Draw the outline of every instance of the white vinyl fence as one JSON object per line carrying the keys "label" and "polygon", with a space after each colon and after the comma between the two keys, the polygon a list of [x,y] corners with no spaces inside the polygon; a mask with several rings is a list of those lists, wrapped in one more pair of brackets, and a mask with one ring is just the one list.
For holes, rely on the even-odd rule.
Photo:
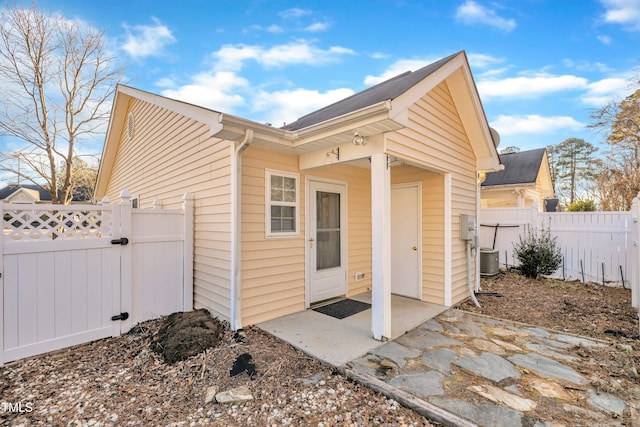
{"label": "white vinyl fence", "polygon": [[182,209],[168,210],[157,205],[152,209],[132,209],[129,194],[124,190],[119,204],[111,204],[107,199],[97,205],[0,204],[3,232],[0,244],[0,344],[0,365],[7,362],[109,336],[116,336],[129,330],[134,324],[177,311],[192,310],[193,278],[193,200],[186,194]]}
{"label": "white vinyl fence", "polygon": [[593,212],[541,213],[535,208],[492,208],[480,210],[480,247],[498,250],[500,266],[513,266],[517,264],[513,253],[514,245],[527,230],[533,229],[538,231],[548,229],[560,248],[563,256],[562,265],[553,276],[569,280],[577,279],[583,282],[614,283],[623,284],[628,287],[630,278],[632,249],[631,242],[631,212]]}
{"label": "white vinyl fence", "polygon": [[553,276],[569,280],[577,279],[583,282],[616,283],[632,289],[632,306],[638,308],[640,313],[640,192],[634,201],[630,212],[584,212],[562,213],[539,213],[536,208],[501,208],[481,209],[479,221],[480,247],[498,250],[499,264],[507,267],[516,265],[513,254],[514,243],[529,229],[541,230],[548,229],[561,249],[563,257],[563,263]]}

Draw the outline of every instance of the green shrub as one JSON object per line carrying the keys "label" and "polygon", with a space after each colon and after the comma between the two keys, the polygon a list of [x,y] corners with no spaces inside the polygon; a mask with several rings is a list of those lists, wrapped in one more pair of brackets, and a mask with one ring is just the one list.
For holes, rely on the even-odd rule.
{"label": "green shrub", "polygon": [[595,205],[594,201],[590,200],[580,200],[575,202],[568,205],[566,209],[569,212],[581,212],[596,211],[597,209],[596,205]]}
{"label": "green shrub", "polygon": [[519,235],[519,241],[514,244],[514,256],[519,260],[520,264],[519,268],[522,274],[530,278],[537,278],[541,275],[548,275],[553,273],[560,267],[562,260],[562,255],[560,249],[556,244],[556,237],[552,238],[549,229],[543,230],[539,232],[527,230],[524,235]]}

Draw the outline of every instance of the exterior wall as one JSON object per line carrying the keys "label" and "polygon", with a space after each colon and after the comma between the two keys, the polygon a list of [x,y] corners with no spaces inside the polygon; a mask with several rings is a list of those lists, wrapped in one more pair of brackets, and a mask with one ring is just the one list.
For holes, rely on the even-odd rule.
{"label": "exterior wall", "polygon": [[[371,211],[370,174],[368,169],[344,164],[304,171],[298,170],[298,156],[254,146],[250,146],[242,155],[242,296],[241,309],[243,325],[250,325],[306,309],[305,247],[306,215],[306,178],[310,176],[342,181],[347,183],[347,228],[348,236],[347,295],[354,295],[371,290]],[[299,174],[300,208],[300,235],[296,237],[265,238],[265,168]],[[355,271],[366,273],[364,279],[356,282]]]}
{"label": "exterior wall", "polygon": [[411,166],[400,166],[391,168],[391,184],[396,184],[418,182],[422,182],[422,297],[423,301],[444,305],[444,175],[431,172]]}
{"label": "exterior wall", "polygon": [[[506,188],[502,190],[481,190],[481,208],[506,208],[517,207],[518,199],[515,193],[515,188]],[[532,207],[534,200],[531,198],[525,196],[523,200],[523,207]],[[544,206],[543,200],[538,202],[538,207]],[[529,190],[529,193],[533,190]],[[540,199],[538,196],[536,199]]]}
{"label": "exterior wall", "polygon": [[[451,189],[452,225],[451,236],[444,236],[442,244],[444,248],[444,238],[450,238],[452,242],[452,304],[462,301],[469,296],[467,288],[467,275],[466,244],[459,239],[460,221],[459,217],[461,213],[476,215],[477,199],[477,169],[475,156],[446,83],[442,82],[409,109],[409,119],[410,125],[406,128],[387,134],[386,143],[387,153],[439,172],[451,173]],[[475,278],[475,265],[472,273]]]}
{"label": "exterior wall", "polygon": [[300,205],[300,233],[299,237],[265,238],[265,168],[298,174],[298,156],[251,146],[242,153],[242,206],[241,211],[242,259],[241,310],[242,322],[245,326],[299,311],[305,309],[305,257],[304,234],[304,176],[299,177]]}
{"label": "exterior wall", "polygon": [[125,125],[119,139],[119,146],[107,187],[106,195],[113,201],[118,201],[120,192],[125,188],[135,197],[139,197],[139,207],[151,207],[155,198],[162,201],[164,207],[173,208],[181,206],[184,193],[189,192],[195,196],[194,251],[194,308],[208,308],[213,314],[229,321],[230,311],[231,209],[231,163],[232,143],[210,137],[208,126],[183,116],[140,100],[133,100],[129,105],[126,114],[133,113],[135,124],[132,138],[127,137]]}

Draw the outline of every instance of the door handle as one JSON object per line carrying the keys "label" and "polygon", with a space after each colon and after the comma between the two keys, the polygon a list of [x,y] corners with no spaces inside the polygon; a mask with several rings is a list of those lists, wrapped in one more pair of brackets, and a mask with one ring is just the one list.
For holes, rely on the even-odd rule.
{"label": "door handle", "polygon": [[310,246],[310,248],[313,248],[313,244],[314,240],[313,238],[309,238]]}
{"label": "door handle", "polygon": [[417,247],[415,244],[412,248],[413,251],[417,251]]}

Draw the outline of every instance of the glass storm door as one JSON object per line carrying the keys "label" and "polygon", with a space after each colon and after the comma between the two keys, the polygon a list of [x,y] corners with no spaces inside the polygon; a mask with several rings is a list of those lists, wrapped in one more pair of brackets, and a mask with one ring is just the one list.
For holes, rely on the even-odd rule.
{"label": "glass storm door", "polygon": [[328,299],[346,295],[346,254],[345,250],[346,236],[346,186],[342,184],[329,183],[317,181],[310,181],[308,194],[309,200],[308,224],[309,232],[307,241],[310,273],[309,278],[309,300],[311,304]]}

